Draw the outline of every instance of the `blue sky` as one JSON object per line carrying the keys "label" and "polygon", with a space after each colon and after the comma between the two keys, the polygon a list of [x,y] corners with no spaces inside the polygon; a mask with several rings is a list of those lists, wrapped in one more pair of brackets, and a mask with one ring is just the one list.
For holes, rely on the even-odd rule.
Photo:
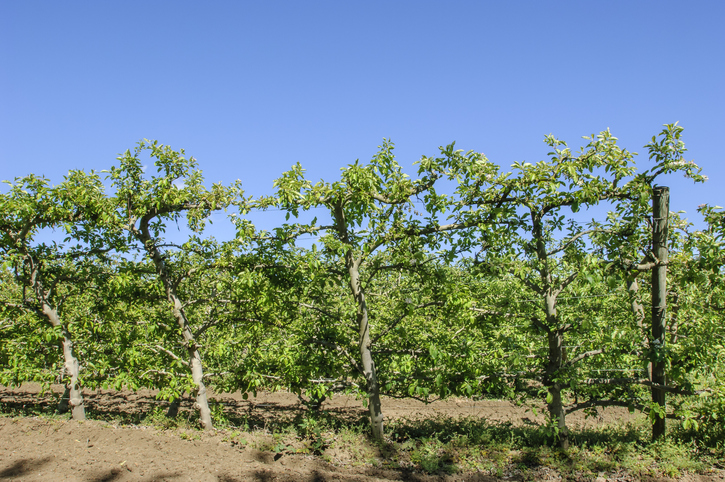
{"label": "blue sky", "polygon": [[455,141],[460,148],[481,151],[505,168],[515,161],[545,159],[544,135],[552,133],[577,148],[583,136],[609,128],[625,148],[640,153],[639,164],[647,166],[645,145],[664,123],[680,122],[689,151],[686,156],[701,165],[711,181],[698,187],[680,177],[669,177],[673,210],[684,210],[696,220],[695,208],[702,203],[725,205],[725,165],[721,143],[725,136],[725,1],[594,1],[445,1],[340,1],[194,2],[180,1],[34,1],[0,2],[0,179],[9,179],[35,172],[59,183],[68,169],[105,169],[141,138],[156,139],[197,158],[209,183],[241,179],[249,195],[272,194],[272,181],[296,162],[301,162],[312,179],[337,180],[340,167],[359,159],[368,160],[385,137],[394,141],[399,162],[410,167],[422,154],[435,155],[439,146]]}

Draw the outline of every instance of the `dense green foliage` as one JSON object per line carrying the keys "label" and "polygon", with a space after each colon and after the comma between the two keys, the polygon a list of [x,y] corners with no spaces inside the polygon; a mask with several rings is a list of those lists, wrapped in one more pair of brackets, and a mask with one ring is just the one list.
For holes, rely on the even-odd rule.
{"label": "dense green foliage", "polygon": [[[80,387],[154,388],[169,401],[193,392],[204,428],[212,427],[212,415],[206,400],[206,387],[227,392],[290,389],[313,410],[337,391],[358,394],[369,404],[373,435],[383,438],[383,395],[427,400],[454,395],[546,401],[549,414],[548,434],[567,445],[566,414],[615,404],[681,421],[682,428],[716,443],[723,440],[725,349],[721,330],[725,308],[725,222],[721,207],[701,206],[706,229],[696,230],[676,213],[670,213],[666,343],[653,343],[649,326],[651,289],[647,271],[662,263],[652,256],[650,205],[655,181],[674,171],[704,182],[695,163],[683,161],[682,127],[670,124],[648,145],[650,165],[638,170],[633,153],[621,148],[608,130],[587,138],[587,144],[575,153],[563,142],[548,135],[549,159],[536,164],[516,163],[506,172],[479,153],[443,147],[438,157],[421,157],[416,178],[409,177],[395,159],[389,141],[368,164],[356,162],[343,168],[339,181],[311,183],[298,164],[275,181],[275,195],[258,199],[245,198],[240,185],[205,187],[196,160],[155,142],[142,141],[134,152],[127,151],[106,174],[110,190],[96,173],[71,172],[57,187],[34,175],[13,181],[0,197],[0,250],[3,264],[0,297],[0,384],[15,385],[28,381],[68,383],[74,417],[81,406]],[[222,243],[203,234],[211,211],[229,209],[238,237]],[[677,396],[666,408],[650,402],[651,364],[666,360],[667,386],[654,386]],[[269,231],[259,231],[245,217],[250,210],[286,210],[287,222]],[[186,239],[167,235],[168,228],[184,222]],[[301,235],[317,237],[308,249],[297,243]],[[145,154],[154,162],[155,172],[144,172]],[[583,221],[588,210],[609,213]]]}

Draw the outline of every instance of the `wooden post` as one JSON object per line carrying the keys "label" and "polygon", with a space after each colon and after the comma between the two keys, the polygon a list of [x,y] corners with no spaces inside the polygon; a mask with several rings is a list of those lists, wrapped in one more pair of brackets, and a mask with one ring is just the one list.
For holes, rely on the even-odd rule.
{"label": "wooden post", "polygon": [[[666,327],[667,272],[668,252],[667,242],[668,238],[669,187],[655,186],[653,193],[653,253],[656,258],[657,263],[652,272],[652,334],[650,345],[653,354],[655,354],[652,371],[652,382],[662,386],[666,385],[665,364],[664,355]],[[665,436],[665,418],[656,414],[654,421],[652,435],[653,440],[657,440]],[[652,401],[660,406],[664,410],[666,406],[665,391],[652,386]]]}

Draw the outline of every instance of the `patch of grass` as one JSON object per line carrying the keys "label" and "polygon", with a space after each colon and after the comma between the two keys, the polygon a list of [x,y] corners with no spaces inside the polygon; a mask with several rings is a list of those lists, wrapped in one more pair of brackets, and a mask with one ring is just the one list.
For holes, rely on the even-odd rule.
{"label": "patch of grass", "polygon": [[390,439],[399,460],[407,459],[417,468],[428,473],[452,473],[458,471],[480,471],[498,477],[505,473],[516,473],[525,479],[536,478],[540,471],[553,471],[563,477],[595,476],[599,474],[615,474],[624,470],[637,476],[679,476],[685,473],[701,473],[716,464],[716,458],[694,449],[692,445],[672,440],[665,443],[650,443],[651,429],[645,421],[624,426],[596,428],[572,432],[572,445],[565,451],[557,447],[554,440],[537,426],[513,426],[508,423],[488,423],[483,420],[467,418],[458,419],[438,418],[434,419],[395,422],[390,424]]}
{"label": "patch of grass", "polygon": [[4,402],[0,402],[0,414],[6,415],[12,417],[66,417],[66,414],[57,414],[57,403],[53,398],[50,402],[46,399],[40,399],[37,403],[17,402],[8,401]]}
{"label": "patch of grass", "polygon": [[449,449],[448,444],[443,444],[437,440],[432,440],[422,440],[418,446],[411,451],[410,456],[410,460],[424,471],[430,474],[439,473],[445,473],[452,474],[457,472],[458,468],[455,462],[456,458]]}
{"label": "patch of grass", "polygon": [[189,431],[183,430],[179,433],[179,437],[184,440],[200,440],[201,436],[199,432],[197,431]]}

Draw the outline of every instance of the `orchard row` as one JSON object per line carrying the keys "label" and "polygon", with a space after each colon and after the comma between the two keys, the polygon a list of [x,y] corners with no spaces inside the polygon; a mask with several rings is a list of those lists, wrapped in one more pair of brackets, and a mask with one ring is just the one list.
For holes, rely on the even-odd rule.
{"label": "orchard row", "polygon": [[[676,171],[698,182],[706,180],[696,165],[683,159],[682,127],[669,125],[649,143],[647,169],[637,168],[634,155],[619,146],[609,130],[590,137],[577,153],[550,135],[548,161],[515,164],[505,172],[480,153],[441,148],[438,157],[421,157],[414,178],[405,174],[393,155],[393,145],[386,141],[369,163],[347,165],[337,181],[311,183],[298,163],[274,181],[275,195],[256,199],[245,197],[240,184],[206,186],[195,160],[156,142],[143,141],[104,173],[71,171],[59,185],[33,175],[13,181],[0,197],[0,247],[3,265],[0,295],[0,385],[65,382],[68,390],[59,408],[84,419],[83,387],[156,388],[168,400],[193,392],[203,428],[214,427],[206,387],[219,391],[293,390],[312,410],[337,391],[359,394],[369,409],[372,436],[384,438],[382,395],[423,399],[455,395],[546,400],[551,435],[567,446],[566,414],[615,404],[645,411],[653,421],[655,438],[663,435],[665,418],[677,419],[689,429],[720,424],[725,411],[723,334],[725,225],[720,207],[701,206],[707,228],[698,231],[667,208],[668,189],[655,186]],[[204,235],[205,223],[216,210],[228,210],[237,237],[224,243]],[[282,209],[288,221],[272,230],[258,230],[249,220],[250,210]],[[188,225],[189,238],[177,242],[165,233],[180,222]],[[597,205],[608,214],[583,222],[583,213]],[[308,249],[296,243],[301,235],[317,239]],[[144,155],[153,159],[156,172],[146,172]],[[311,211],[325,214],[308,222]]]}

